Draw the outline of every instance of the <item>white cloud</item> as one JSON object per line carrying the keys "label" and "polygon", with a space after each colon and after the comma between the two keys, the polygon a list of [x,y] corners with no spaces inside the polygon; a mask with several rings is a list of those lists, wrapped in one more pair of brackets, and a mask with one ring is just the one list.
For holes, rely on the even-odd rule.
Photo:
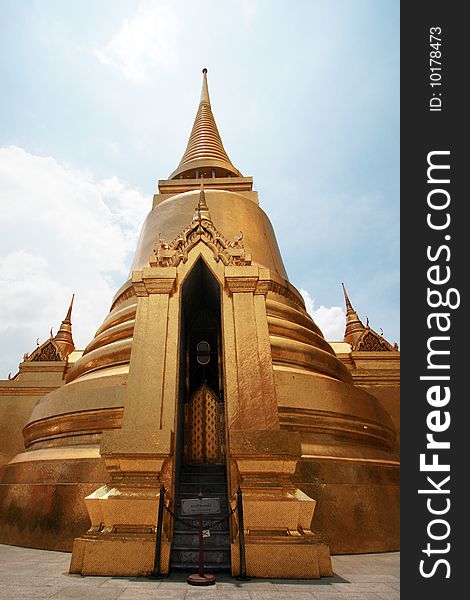
{"label": "white cloud", "polygon": [[306,309],[308,313],[312,316],[313,316],[314,308],[314,300],[308,291],[304,289],[300,289],[300,292],[304,300]]}
{"label": "white cloud", "polygon": [[317,309],[315,310],[312,316],[317,325],[318,325],[324,334],[324,337],[329,341],[340,341],[344,338],[345,324],[345,315],[341,307],[326,307],[322,305]]}
{"label": "white cloud", "polygon": [[307,290],[301,289],[299,290],[305,302],[306,308],[307,311],[321,330],[326,340],[331,341],[339,341],[343,339],[345,327],[345,313],[341,307],[326,307],[322,305],[319,308],[315,309],[315,300]]}
{"label": "white cloud", "polygon": [[60,164],[54,158],[35,156],[18,147],[0,148],[0,204],[2,217],[0,228],[0,359],[2,367],[0,378],[9,370],[15,372],[22,355],[34,349],[36,338],[47,339],[52,325],[55,332],[65,315],[72,292],[76,293],[73,318],[75,344],[82,348],[89,342],[109,309],[113,294],[127,278],[129,266],[143,220],[150,207],[150,201],[138,191],[130,188],[116,177],[95,181],[91,174],[79,172]]}
{"label": "white cloud", "polygon": [[140,4],[134,17],[124,19],[119,30],[104,47],[95,50],[95,54],[101,63],[110,65],[119,70],[124,77],[134,83],[144,83],[150,79],[152,74],[162,67],[169,69],[177,63],[178,52],[177,35],[179,28],[177,16],[169,3],[145,3]]}

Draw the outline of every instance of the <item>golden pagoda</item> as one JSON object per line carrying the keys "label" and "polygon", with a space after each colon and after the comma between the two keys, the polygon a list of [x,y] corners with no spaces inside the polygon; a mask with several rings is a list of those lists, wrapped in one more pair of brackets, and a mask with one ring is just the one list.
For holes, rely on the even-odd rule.
{"label": "golden pagoda", "polygon": [[[398,460],[396,454],[396,429],[389,412],[373,394],[377,379],[356,385],[352,355],[360,361],[364,351],[352,349],[350,337],[335,351],[305,309],[303,298],[288,279],[271,223],[259,205],[252,178],[243,176],[228,157],[214,120],[204,68],[201,99],[186,150],[176,170],[165,180],[159,181],[152,208],[143,225],[129,278],[116,293],[108,315],[82,354],[74,352],[60,364],[62,383],[37,401],[23,429],[25,447],[3,467],[0,489],[0,542],[73,551],[70,571],[90,575],[144,575],[153,571],[159,495],[162,483],[165,489],[161,566],[162,572],[185,567],[193,560],[193,542],[182,528],[181,502],[201,487],[219,497],[222,517],[236,507],[237,488],[243,492],[246,567],[248,576],[311,578],[332,575],[330,553],[374,552],[398,549]],[[238,573],[240,569],[238,511],[206,547],[210,562]],[[69,313],[55,341],[64,344]],[[21,389],[21,364],[18,379],[0,390]],[[351,332],[360,333],[352,314],[347,313]]]}

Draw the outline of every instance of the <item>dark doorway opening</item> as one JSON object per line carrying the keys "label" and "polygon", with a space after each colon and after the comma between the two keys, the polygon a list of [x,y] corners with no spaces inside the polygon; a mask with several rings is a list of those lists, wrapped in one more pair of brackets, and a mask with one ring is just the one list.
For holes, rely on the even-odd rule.
{"label": "dark doorway opening", "polygon": [[220,286],[202,259],[198,259],[183,285],[181,301],[180,363],[175,494],[175,521],[171,565],[172,569],[185,570],[196,569],[198,560],[198,532],[194,527],[198,522],[197,515],[182,514],[182,500],[197,498],[200,493],[206,498],[219,498],[220,513],[203,517],[210,534],[205,540],[205,562],[207,567],[216,571],[230,570],[230,539],[228,519],[218,522],[228,511],[226,463],[225,411],[223,393],[222,345],[221,334],[221,297]]}

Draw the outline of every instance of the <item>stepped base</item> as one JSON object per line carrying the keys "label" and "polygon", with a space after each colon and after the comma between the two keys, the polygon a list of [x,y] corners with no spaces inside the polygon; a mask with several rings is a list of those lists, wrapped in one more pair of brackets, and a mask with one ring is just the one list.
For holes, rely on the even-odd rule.
{"label": "stepped base", "polygon": [[[312,539],[305,538],[291,539],[274,535],[252,538],[245,536],[245,551],[246,573],[248,577],[268,578],[317,579],[321,577],[332,577],[333,573],[330,553],[328,545],[316,538]],[[239,544],[231,544],[232,575],[237,576],[240,572]]]}
{"label": "stepped base", "polygon": [[[75,539],[69,572],[89,576],[147,576],[153,573],[155,554],[155,534],[130,535],[110,534],[106,538],[102,536],[96,537],[86,535]],[[160,573],[169,574],[170,543],[162,539],[161,547]]]}
{"label": "stepped base", "polygon": [[[224,574],[231,574],[231,563],[213,563],[205,561],[204,565],[204,569],[211,573]],[[192,562],[190,565],[181,563],[179,564],[171,565],[171,572],[184,573],[192,572],[198,569],[196,568]]]}

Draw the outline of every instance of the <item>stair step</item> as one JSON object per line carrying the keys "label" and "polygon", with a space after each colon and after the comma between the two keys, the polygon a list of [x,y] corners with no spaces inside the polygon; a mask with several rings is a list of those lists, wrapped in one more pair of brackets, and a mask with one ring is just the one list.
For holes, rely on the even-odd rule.
{"label": "stair step", "polygon": [[[229,561],[225,563],[205,563],[204,568],[205,573],[216,573],[231,572],[231,565]],[[191,564],[177,563],[171,563],[171,570],[179,572],[186,572],[190,573],[198,571],[198,565]]]}
{"label": "stair step", "polygon": [[218,475],[212,475],[204,476],[193,474],[188,474],[180,478],[180,485],[192,484],[190,486],[194,487],[212,484],[221,484],[225,485],[225,478]]}
{"label": "stair step", "polygon": [[[178,547],[182,546],[195,548],[198,547],[199,539],[198,533],[193,534],[191,533],[175,532],[173,542],[173,547]],[[204,539],[204,546],[225,546],[226,549],[230,544],[230,537],[228,531],[222,532],[211,531],[210,537]]]}
{"label": "stair step", "polygon": [[[185,522],[189,521],[193,523],[197,528],[199,524],[199,515],[190,515],[181,513],[181,507],[177,507],[174,511],[177,517]],[[217,521],[221,519],[226,516],[228,511],[228,507],[221,506],[221,512],[212,514],[202,515],[202,519],[203,523],[207,521]]]}
{"label": "stair step", "polygon": [[188,464],[186,463],[181,466],[181,471],[212,471],[210,470],[219,471],[225,471],[225,465],[221,464],[207,463],[198,463]]}
{"label": "stair step", "polygon": [[[179,564],[193,565],[197,565],[199,560],[199,553],[198,549],[177,549],[173,548],[172,555],[172,564],[181,563]],[[211,564],[230,563],[230,555],[229,551],[221,549],[212,550],[207,548],[204,553],[204,563]]]}
{"label": "stair step", "polygon": [[[227,533],[229,530],[228,524],[223,522],[214,525],[206,520],[203,525],[204,529],[209,529],[211,535],[214,533]],[[176,522],[175,525],[175,533],[194,533],[194,535],[199,535],[199,529],[196,523],[192,523],[192,525],[195,525],[195,528]]]}
{"label": "stair step", "polygon": [[[207,539],[204,540],[204,555],[216,552],[223,552],[228,553],[226,546],[211,545],[209,548],[206,544]],[[182,544],[173,544],[173,550],[180,551],[194,552],[198,554],[199,548],[195,549],[194,546]]]}
{"label": "stair step", "polygon": [[[185,571],[197,571],[199,555],[199,533],[197,529],[188,525],[198,526],[199,520],[198,515],[181,515],[181,500],[186,499],[197,498],[200,490],[204,497],[220,499],[220,513],[212,515],[203,515],[204,528],[209,529],[211,534],[209,538],[204,538],[205,569],[219,571],[230,571],[230,544],[229,519],[219,520],[228,513],[226,469],[224,465],[194,465],[183,465],[179,475],[175,505],[173,509],[178,518],[174,522],[174,534],[172,547],[171,566],[172,570]],[[215,526],[210,524],[216,522]]]}
{"label": "stair step", "polygon": [[196,481],[188,480],[190,481],[180,480],[179,488],[184,487],[190,490],[195,490],[196,494],[198,492],[198,488],[202,487],[204,492],[204,487],[213,487],[216,489],[222,489],[224,492],[226,489],[226,484],[224,479],[217,477]]}
{"label": "stair step", "polygon": [[[202,496],[204,497],[219,498],[223,500],[227,501],[226,496],[223,490],[215,490],[210,488],[202,489]],[[180,500],[183,499],[193,499],[198,498],[198,494],[195,490],[187,489],[180,489],[178,495]]]}

